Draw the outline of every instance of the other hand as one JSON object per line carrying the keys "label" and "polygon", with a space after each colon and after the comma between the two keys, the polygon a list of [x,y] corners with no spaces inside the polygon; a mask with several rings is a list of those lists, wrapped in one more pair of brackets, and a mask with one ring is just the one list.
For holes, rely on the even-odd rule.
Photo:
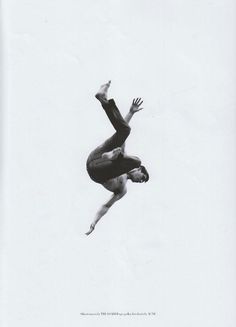
{"label": "other hand", "polygon": [[132,114],[137,112],[143,109],[144,108],[140,108],[140,106],[141,106],[143,102],[141,98],[135,98],[134,100],[133,98],[132,106],[131,104],[130,111]]}

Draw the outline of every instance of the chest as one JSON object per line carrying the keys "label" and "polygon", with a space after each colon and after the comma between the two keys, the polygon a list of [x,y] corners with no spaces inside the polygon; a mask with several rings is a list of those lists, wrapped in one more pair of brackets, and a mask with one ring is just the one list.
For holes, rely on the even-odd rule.
{"label": "chest", "polygon": [[124,175],[108,180],[105,184],[104,182],[103,186],[110,191],[115,193],[116,192],[122,191],[125,187],[127,179],[126,179]]}

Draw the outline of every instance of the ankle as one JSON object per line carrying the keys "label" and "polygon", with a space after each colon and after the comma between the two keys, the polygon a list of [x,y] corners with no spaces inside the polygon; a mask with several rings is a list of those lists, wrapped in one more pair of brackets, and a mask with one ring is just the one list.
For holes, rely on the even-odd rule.
{"label": "ankle", "polygon": [[109,102],[109,100],[108,100],[102,95],[98,93],[95,95],[95,96],[99,102],[103,105],[104,104],[108,104]]}

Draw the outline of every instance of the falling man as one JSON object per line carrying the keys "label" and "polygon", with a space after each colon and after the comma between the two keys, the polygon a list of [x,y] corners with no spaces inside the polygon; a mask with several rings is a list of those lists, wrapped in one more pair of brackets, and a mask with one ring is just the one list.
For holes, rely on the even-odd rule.
{"label": "falling man", "polygon": [[144,102],[139,98],[134,99],[127,115],[124,120],[113,99],[107,100],[107,93],[111,83],[110,81],[103,85],[95,96],[101,104],[106,114],[116,131],[114,134],[101,145],[91,152],[87,160],[87,170],[91,179],[97,183],[99,183],[109,191],[113,192],[111,199],[104,204],[102,206],[97,213],[86,235],[89,235],[94,229],[99,220],[104,216],[112,205],[127,193],[126,185],[128,180],[137,183],[147,182],[149,179],[149,175],[145,167],[141,165],[141,160],[135,156],[130,156],[125,153],[125,142],[130,133],[131,129],[128,123],[132,119],[133,114],[143,109],[139,106]]}

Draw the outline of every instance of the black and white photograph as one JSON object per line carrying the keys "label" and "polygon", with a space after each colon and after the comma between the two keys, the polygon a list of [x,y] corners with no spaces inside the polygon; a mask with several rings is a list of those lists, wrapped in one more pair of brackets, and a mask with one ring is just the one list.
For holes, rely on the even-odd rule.
{"label": "black and white photograph", "polygon": [[5,327],[153,327],[235,327],[236,321],[236,98],[236,2],[232,0],[97,0],[0,0],[0,125],[0,186],[0,326]]}

